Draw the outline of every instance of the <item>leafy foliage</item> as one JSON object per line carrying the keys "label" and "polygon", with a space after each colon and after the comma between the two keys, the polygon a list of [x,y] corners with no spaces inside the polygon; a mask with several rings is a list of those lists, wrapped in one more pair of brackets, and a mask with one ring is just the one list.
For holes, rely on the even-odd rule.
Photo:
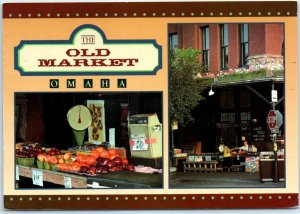
{"label": "leafy foliage", "polygon": [[202,65],[199,60],[200,51],[194,49],[188,48],[190,49],[177,49],[171,50],[170,55],[170,66],[169,89],[169,109],[171,120],[177,120],[183,127],[189,123],[194,121],[194,118],[192,116],[192,111],[199,103],[203,99],[204,99],[201,95],[202,87],[199,83],[195,77],[204,70]]}

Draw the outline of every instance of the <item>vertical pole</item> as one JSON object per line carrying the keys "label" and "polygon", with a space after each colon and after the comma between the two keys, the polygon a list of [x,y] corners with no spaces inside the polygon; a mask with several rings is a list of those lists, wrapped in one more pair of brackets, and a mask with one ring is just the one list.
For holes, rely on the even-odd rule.
{"label": "vertical pole", "polygon": [[[274,149],[273,148],[274,152],[274,178],[275,182],[278,182],[279,181],[278,176],[278,158],[277,153],[278,149],[277,142],[277,136],[276,129],[275,127],[275,132],[274,132],[272,137],[273,141]],[[272,108],[275,112],[275,102],[272,102]],[[274,90],[274,82],[272,82],[272,90]]]}
{"label": "vertical pole", "polygon": [[171,157],[171,166],[174,166],[174,161],[175,163],[174,156],[174,131],[172,126],[171,129],[171,153],[170,151],[171,155],[170,153]]}

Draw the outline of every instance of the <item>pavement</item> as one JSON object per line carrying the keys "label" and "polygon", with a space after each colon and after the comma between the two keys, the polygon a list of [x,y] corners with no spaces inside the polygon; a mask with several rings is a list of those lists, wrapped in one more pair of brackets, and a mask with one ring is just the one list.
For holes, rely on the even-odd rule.
{"label": "pavement", "polygon": [[259,172],[226,172],[206,173],[184,172],[174,172],[170,174],[170,188],[193,188],[191,189],[200,188],[285,188],[285,182],[260,182],[259,176]]}

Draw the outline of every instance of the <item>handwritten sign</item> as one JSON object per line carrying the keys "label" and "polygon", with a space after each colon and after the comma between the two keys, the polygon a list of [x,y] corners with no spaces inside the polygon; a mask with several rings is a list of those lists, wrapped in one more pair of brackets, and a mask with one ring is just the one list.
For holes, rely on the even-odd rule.
{"label": "handwritten sign", "polygon": [[148,150],[148,144],[146,144],[146,136],[143,134],[139,134],[137,135],[131,135],[131,139],[135,142],[134,143],[132,150],[135,151],[143,151]]}
{"label": "handwritten sign", "polygon": [[19,180],[19,168],[17,164],[16,169],[16,170],[15,177],[16,175],[16,180]]}
{"label": "handwritten sign", "polygon": [[115,128],[110,128],[109,131],[109,142],[112,148],[116,147],[115,146]]}
{"label": "handwritten sign", "polygon": [[64,184],[65,188],[72,188],[72,181],[70,177],[64,177]]}
{"label": "handwritten sign", "polygon": [[43,172],[38,170],[32,170],[32,180],[34,185],[43,186]]}

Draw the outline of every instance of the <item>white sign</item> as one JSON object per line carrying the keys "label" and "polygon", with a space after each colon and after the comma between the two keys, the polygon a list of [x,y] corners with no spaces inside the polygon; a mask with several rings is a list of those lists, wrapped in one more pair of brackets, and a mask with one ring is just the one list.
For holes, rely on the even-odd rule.
{"label": "white sign", "polygon": [[70,177],[64,177],[64,184],[65,188],[72,188],[72,181]]}
{"label": "white sign", "polygon": [[272,90],[271,93],[271,98],[272,102],[277,102],[278,100],[277,90]]}
{"label": "white sign", "polygon": [[19,168],[17,164],[16,168],[16,172],[15,177],[16,175],[16,180],[19,180]]}
{"label": "white sign", "polygon": [[148,150],[148,144],[146,144],[146,136],[143,134],[139,134],[137,135],[131,135],[131,139],[135,142],[134,143],[132,150],[135,151],[143,151]]}
{"label": "white sign", "polygon": [[35,74],[40,75],[48,72],[65,74],[76,73],[80,74],[85,73],[91,74],[108,73],[135,73],[154,74],[162,67],[161,62],[161,46],[158,45],[155,40],[109,40],[104,33],[98,26],[92,25],[82,25],[75,29],[71,35],[69,40],[55,40],[51,41],[35,40],[22,40],[15,50],[15,68],[23,74]]}
{"label": "white sign", "polygon": [[32,180],[34,185],[43,186],[43,172],[38,170],[32,170]]}
{"label": "white sign", "polygon": [[109,142],[112,148],[115,148],[115,128],[110,128],[109,131]]}

